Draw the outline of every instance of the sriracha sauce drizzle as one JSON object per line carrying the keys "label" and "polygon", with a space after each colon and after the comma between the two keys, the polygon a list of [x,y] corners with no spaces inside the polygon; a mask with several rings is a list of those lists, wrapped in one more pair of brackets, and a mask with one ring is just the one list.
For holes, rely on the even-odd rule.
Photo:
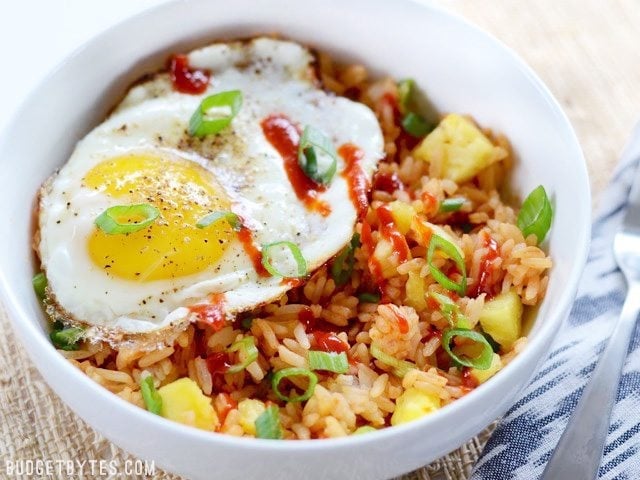
{"label": "sriracha sauce drizzle", "polygon": [[346,352],[349,350],[349,346],[344,342],[333,332],[316,331],[312,333],[315,338],[317,345],[317,349],[326,352],[330,352],[337,353]]}
{"label": "sriracha sauce drizzle", "polygon": [[194,95],[206,92],[210,77],[209,71],[198,69],[191,69],[188,62],[188,56],[180,54],[171,57],[170,64],[170,73],[172,82],[175,89],[180,92]]}
{"label": "sriracha sauce drizzle", "polygon": [[490,284],[492,269],[492,262],[499,257],[499,248],[497,243],[488,233],[484,232],[484,245],[487,251],[481,262],[477,284],[473,287],[471,296],[476,297],[483,293],[485,293],[490,296],[494,294],[494,285]]}
{"label": "sriracha sauce drizzle", "polygon": [[398,261],[401,263],[407,260],[410,252],[404,235],[401,234],[397,228],[394,221],[391,210],[388,206],[384,205],[376,208],[376,213],[380,223],[380,230],[381,236],[392,244],[394,252],[397,256]]}
{"label": "sriracha sauce drizzle", "polygon": [[309,210],[316,211],[323,216],[328,216],[331,212],[330,205],[319,199],[317,194],[326,190],[325,186],[314,182],[304,172],[298,163],[298,150],[301,134],[299,129],[284,114],[269,115],[261,123],[262,130],[266,138],[283,159],[285,170],[296,195],[305,205]]}
{"label": "sriracha sauce drizzle", "polygon": [[356,209],[359,218],[363,217],[366,213],[369,205],[368,197],[368,193],[371,187],[369,180],[362,168],[360,163],[364,155],[363,151],[353,144],[348,143],[339,147],[338,152],[345,162],[346,166],[342,174],[348,184],[350,197],[353,204]]}
{"label": "sriracha sauce drizzle", "polygon": [[262,264],[262,255],[259,249],[254,244],[251,230],[244,226],[242,226],[237,235],[247,255],[251,260],[255,270],[260,277],[270,277],[269,273]]}
{"label": "sriracha sauce drizzle", "polygon": [[211,304],[199,304],[189,307],[189,310],[197,315],[197,322],[209,326],[215,331],[221,330],[227,323],[227,321],[224,309],[224,293],[217,293],[210,296]]}

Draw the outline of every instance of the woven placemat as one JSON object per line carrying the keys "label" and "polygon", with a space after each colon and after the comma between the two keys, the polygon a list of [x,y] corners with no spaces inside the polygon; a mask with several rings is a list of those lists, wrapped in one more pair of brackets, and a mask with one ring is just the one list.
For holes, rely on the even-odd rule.
{"label": "woven placemat", "polygon": [[[582,143],[589,166],[595,201],[609,178],[618,155],[636,120],[640,118],[640,48],[640,10],[636,0],[540,0],[536,2],[518,2],[511,0],[443,0],[438,3],[461,14],[491,32],[521,55],[545,81],[568,114]],[[24,480],[34,478],[60,478],[55,476],[25,474],[8,476],[5,470],[5,462],[27,460],[77,461],[106,460],[120,466],[133,458],[96,433],[59,401],[30,362],[15,338],[5,314],[0,310],[0,411],[0,477]],[[402,480],[462,480],[467,478],[491,431],[491,427],[452,453],[415,472],[404,476]],[[129,479],[180,480],[177,476],[159,472],[155,476],[127,475]],[[108,474],[101,476],[76,476],[72,478],[123,478]]]}

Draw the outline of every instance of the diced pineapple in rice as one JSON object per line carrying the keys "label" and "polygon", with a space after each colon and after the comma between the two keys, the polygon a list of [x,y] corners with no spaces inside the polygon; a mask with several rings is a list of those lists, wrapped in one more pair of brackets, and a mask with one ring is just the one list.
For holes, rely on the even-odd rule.
{"label": "diced pineapple in rice", "polygon": [[394,201],[389,204],[391,210],[393,219],[397,227],[399,232],[405,235],[409,232],[413,219],[416,214],[415,209],[410,204],[400,201]]}
{"label": "diced pineapple in rice", "polygon": [[397,425],[409,422],[431,413],[435,411],[441,407],[441,400],[437,395],[419,390],[416,388],[408,388],[396,401],[396,406],[391,419],[391,425]]}
{"label": "diced pineapple in rice", "polygon": [[494,162],[504,157],[505,153],[502,148],[493,145],[492,143],[472,121],[458,114],[448,114],[440,123],[413,151],[413,157],[428,162],[437,162],[441,164],[440,172],[442,177],[450,179],[458,183],[462,183],[468,181]]}
{"label": "diced pineapple in rice", "polygon": [[265,404],[262,401],[253,399],[244,399],[238,403],[239,419],[239,423],[245,432],[246,434],[255,435],[256,433],[255,421],[261,414],[265,412],[266,408]]}
{"label": "diced pineapple in rice", "polygon": [[484,331],[492,337],[506,351],[510,350],[514,343],[521,335],[523,305],[520,297],[513,289],[498,295],[491,300],[485,302],[480,315],[479,321]]}
{"label": "diced pineapple in rice", "polygon": [[189,378],[181,378],[160,388],[158,392],[162,400],[162,408],[161,412],[162,416],[171,420],[188,425],[207,430],[213,430],[218,424],[218,418],[209,398],[203,394],[201,390],[195,382]]}
{"label": "diced pineapple in rice", "polygon": [[408,274],[408,279],[405,286],[406,292],[406,300],[407,304],[419,312],[425,310],[427,306],[425,295],[425,283],[423,278],[415,271],[410,271]]}
{"label": "diced pineapple in rice", "polygon": [[490,378],[496,374],[503,366],[501,358],[497,353],[493,353],[492,360],[491,364],[489,368],[485,370],[480,370],[473,367],[470,371],[470,375],[480,384],[484,383]]}

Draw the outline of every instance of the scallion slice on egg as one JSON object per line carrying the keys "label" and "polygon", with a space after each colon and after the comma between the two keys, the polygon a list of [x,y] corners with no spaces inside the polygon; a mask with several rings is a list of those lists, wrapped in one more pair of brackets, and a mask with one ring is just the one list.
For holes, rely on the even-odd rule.
{"label": "scallion slice on egg", "polygon": [[[455,245],[439,235],[434,234],[430,241],[427,253],[427,261],[433,278],[441,285],[449,290],[454,291],[463,297],[466,293],[467,282],[466,279],[466,270],[464,260]],[[448,257],[454,261],[462,277],[459,283],[453,281],[438,268],[433,262],[436,250],[443,252]]]}
{"label": "scallion slice on egg", "polygon": [[283,435],[282,428],[280,423],[278,407],[275,405],[271,405],[261,414],[258,417],[255,421],[256,437],[263,439],[282,439]]}
{"label": "scallion slice on egg", "polygon": [[[306,126],[300,139],[298,154],[298,158],[299,164],[306,176],[315,182],[324,185],[330,184],[337,170],[337,153],[329,138],[328,138],[318,130],[310,126]],[[324,165],[318,165],[319,154],[326,157],[329,162]]]}
{"label": "scallion slice on egg", "polygon": [[308,352],[308,359],[309,365],[312,370],[320,370],[343,374],[348,371],[348,359],[346,353],[344,352],[337,353],[312,350]]}
{"label": "scallion slice on egg", "polygon": [[[442,339],[442,345],[444,349],[452,359],[460,365],[474,368],[480,370],[487,370],[491,365],[493,354],[493,349],[483,334],[473,330],[460,328],[446,330],[443,334]],[[466,347],[478,351],[472,356],[466,353],[452,351],[451,347],[451,343],[455,337],[460,337],[466,339],[468,343],[459,347],[459,350]]]}
{"label": "scallion slice on egg", "polygon": [[95,225],[105,233],[110,235],[134,233],[147,227],[153,223],[160,215],[160,211],[151,205],[147,204],[136,204],[132,205],[126,205],[114,206],[107,209],[95,219]]}
{"label": "scallion slice on egg", "polygon": [[[273,276],[287,278],[300,278],[306,276],[308,272],[307,268],[307,264],[298,245],[288,241],[280,241],[262,245],[262,264],[267,271]],[[273,265],[274,256],[284,249],[288,249],[290,252],[296,264],[297,269],[295,274],[288,274],[280,270]]]}
{"label": "scallion slice on egg", "polygon": [[[318,381],[318,376],[309,369],[292,367],[279,370],[273,375],[271,383],[275,395],[281,400],[288,402],[299,402],[308,400],[312,396]],[[308,384],[305,390],[302,394],[298,395],[287,396],[282,393],[280,389],[280,385],[281,381],[292,377],[306,377],[308,380]]]}
{"label": "scallion slice on egg", "polygon": [[239,352],[241,357],[240,362],[227,368],[227,373],[237,373],[242,371],[257,359],[259,353],[255,343],[255,340],[253,336],[247,336],[232,344],[227,350],[227,352]]}
{"label": "scallion slice on egg", "polygon": [[242,226],[239,216],[232,212],[228,211],[217,211],[209,214],[200,219],[196,224],[196,227],[201,229],[205,228],[221,219],[225,219],[227,221],[234,231],[239,231]]}
{"label": "scallion slice on egg", "polygon": [[243,99],[242,91],[237,90],[232,90],[211,95],[204,98],[192,116],[189,123],[189,135],[201,138],[211,134],[217,134],[229,125],[238,113],[242,105]]}
{"label": "scallion slice on egg", "polygon": [[552,207],[545,190],[541,184],[529,194],[523,203],[517,218],[517,224],[525,237],[527,237],[532,234],[536,236],[538,245],[543,241],[550,228],[553,215]]}

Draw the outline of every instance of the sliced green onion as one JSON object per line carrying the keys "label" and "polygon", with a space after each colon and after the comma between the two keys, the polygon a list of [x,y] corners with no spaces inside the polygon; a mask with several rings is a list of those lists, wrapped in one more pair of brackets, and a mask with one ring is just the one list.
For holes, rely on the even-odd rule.
{"label": "sliced green onion", "polygon": [[[211,134],[217,134],[229,125],[237,114],[242,106],[243,98],[242,92],[238,90],[233,90],[219,93],[205,97],[192,116],[189,123],[189,135],[201,138]],[[215,109],[223,112],[210,112]],[[211,119],[216,113],[220,114]]]}
{"label": "sliced green onion", "polygon": [[[328,185],[335,175],[337,168],[337,153],[334,146],[326,136],[316,129],[310,126],[306,126],[300,139],[298,151],[298,161],[300,166],[304,172],[310,179],[319,184]],[[318,151],[322,152],[331,159],[331,163],[321,173],[318,169]]]}
{"label": "sliced green onion", "polygon": [[534,234],[537,239],[537,243],[541,243],[547,235],[551,225],[553,214],[552,207],[545,190],[541,184],[531,192],[525,200],[519,213],[517,219],[517,224],[525,237]]}
{"label": "sliced green onion", "polygon": [[54,322],[53,329],[50,334],[50,338],[54,346],[59,349],[67,351],[73,351],[78,350],[80,341],[84,332],[84,329],[79,327],[71,327],[65,328],[61,322]]}
{"label": "sliced green onion", "polygon": [[148,376],[141,380],[140,385],[141,392],[146,408],[148,411],[157,415],[161,415],[162,407],[162,399],[155,387],[152,375],[148,375]]}
{"label": "sliced green onion", "polygon": [[358,300],[362,303],[377,303],[379,302],[381,298],[379,294],[366,292],[359,295],[358,296]]}
{"label": "sliced green onion", "polygon": [[[447,330],[443,333],[442,340],[442,345],[444,349],[454,361],[461,365],[483,370],[490,368],[492,362],[493,350],[491,346],[483,334],[473,330],[457,328]],[[457,356],[451,349],[450,344],[454,337],[459,337],[457,336],[469,339],[482,346],[482,351],[477,357],[471,358],[464,356]]]}
{"label": "sliced green onion", "polygon": [[316,351],[312,350],[308,352],[308,359],[311,370],[320,370],[343,374],[347,372],[349,367],[347,356],[345,352],[336,353],[332,352]]}
{"label": "sliced green onion", "polygon": [[408,112],[403,118],[401,122],[402,126],[406,133],[414,137],[422,138],[423,137],[432,130],[432,125],[425,120],[422,116],[413,112]]}
{"label": "sliced green onion", "polygon": [[[434,233],[431,238],[427,254],[427,261],[432,275],[438,283],[449,290],[455,291],[461,296],[465,296],[467,287],[466,270],[464,260],[456,247],[451,242]],[[439,249],[455,262],[457,267],[460,272],[462,277],[460,283],[456,283],[449,278],[433,264],[433,259],[436,249]]]}
{"label": "sliced green onion", "polygon": [[[293,368],[286,368],[278,371],[273,375],[271,383],[275,395],[281,400],[288,402],[299,402],[308,400],[312,396],[318,381],[317,375],[308,369],[292,367]],[[300,395],[295,395],[288,397],[282,393],[279,388],[279,385],[282,380],[291,377],[295,377],[297,376],[303,376],[308,378],[308,385],[305,391]]]}
{"label": "sliced green onion", "polygon": [[267,439],[283,439],[283,431],[280,422],[278,406],[274,405],[270,405],[255,421],[256,438]]}
{"label": "sliced green onion", "polygon": [[252,326],[252,323],[254,318],[252,317],[247,317],[243,319],[242,318],[241,325],[245,330],[250,330]]}
{"label": "sliced green onion", "polygon": [[227,373],[237,373],[244,370],[252,363],[258,359],[258,350],[256,346],[254,336],[247,336],[232,344],[227,350],[227,352],[235,352],[239,351],[242,361],[227,368]]}
{"label": "sliced green onion", "polygon": [[384,352],[376,342],[373,342],[370,347],[370,352],[373,357],[388,366],[392,367],[392,373],[401,379],[411,370],[417,368],[415,364],[402,360],[400,360]]}
{"label": "sliced green onion", "polygon": [[234,231],[238,231],[241,229],[242,225],[241,221],[238,215],[230,211],[217,211],[209,214],[202,218],[196,223],[196,227],[202,229],[224,218],[232,228]]}
{"label": "sliced green onion", "polygon": [[362,426],[358,428],[351,434],[353,435],[357,435],[369,433],[376,431],[377,431],[377,429],[373,427],[369,426]]}
{"label": "sliced green onion", "polygon": [[490,345],[494,353],[498,353],[500,350],[500,346],[488,333],[484,332],[482,332],[487,341]]}
{"label": "sliced green onion", "polygon": [[40,300],[44,300],[46,293],[46,288],[48,284],[48,281],[44,273],[40,272],[33,277],[32,282],[34,290],[37,296]]}
{"label": "sliced green onion", "polygon": [[439,210],[440,213],[446,213],[455,212],[459,210],[465,203],[466,199],[462,197],[454,197],[445,199],[440,203]]}
{"label": "sliced green onion", "polygon": [[406,115],[410,110],[410,103],[415,82],[413,79],[409,78],[410,79],[405,79],[399,82],[397,87],[398,89],[398,107],[401,114]]}
{"label": "sliced green onion", "polygon": [[334,259],[331,266],[331,275],[337,287],[345,285],[350,280],[355,264],[355,251],[360,245],[360,235],[355,233],[350,242]]}
{"label": "sliced green onion", "polygon": [[[286,241],[280,241],[262,245],[262,264],[269,273],[274,276],[286,278],[300,278],[306,276],[308,272],[307,268],[307,264],[298,246],[292,242]],[[272,262],[273,250],[279,247],[285,247],[289,249],[297,265],[297,275],[287,275],[281,272],[273,266]]]}
{"label": "sliced green onion", "polygon": [[435,292],[430,292],[430,296],[439,304],[440,311],[447,320],[451,326],[455,326],[458,328],[467,328],[468,322],[465,316],[460,313],[460,308],[452,299],[445,295]]}
{"label": "sliced green onion", "polygon": [[106,234],[127,234],[136,232],[145,228],[152,224],[160,216],[160,211],[152,205],[146,204],[135,204],[133,205],[123,205],[110,207],[97,217],[95,221],[96,226]]}

